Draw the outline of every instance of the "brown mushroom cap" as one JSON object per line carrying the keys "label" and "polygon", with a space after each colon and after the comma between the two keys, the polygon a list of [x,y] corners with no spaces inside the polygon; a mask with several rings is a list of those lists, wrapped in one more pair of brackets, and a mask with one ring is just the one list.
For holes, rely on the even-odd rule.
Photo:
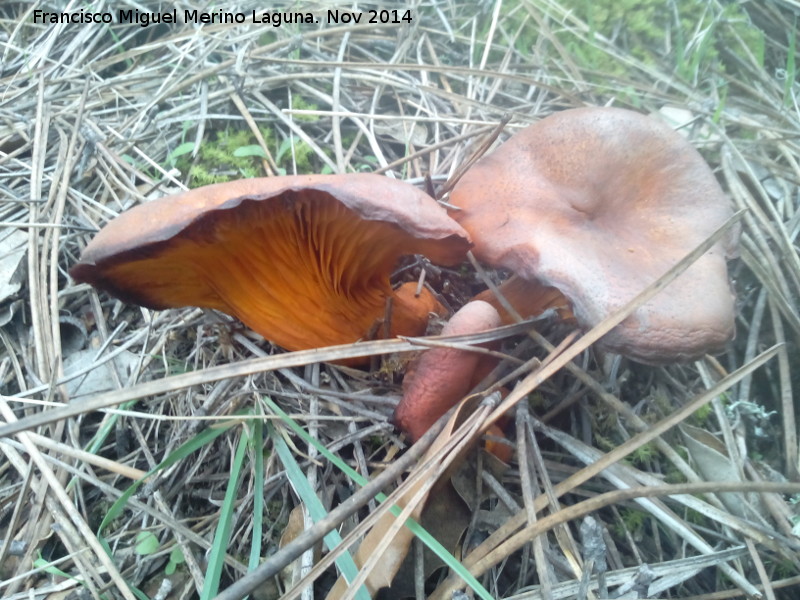
{"label": "brown mushroom cap", "polygon": [[404,291],[395,295],[388,278],[400,255],[420,253],[440,264],[453,264],[461,261],[470,245],[468,236],[433,199],[409,184],[379,175],[353,174],[349,175],[313,175],[248,179],[203,187],[140,205],[114,219],[95,236],[69,274],[78,281],[89,283],[121,299],[155,309],[190,305],[217,309],[236,316],[254,330],[287,349],[294,350],[352,342],[366,336],[384,314],[388,297],[393,297],[391,334],[418,335],[424,333],[429,312],[439,306],[427,289],[419,298]]}
{"label": "brown mushroom cap", "polygon": [[[473,236],[475,256],[490,265],[510,270],[533,285],[555,287],[566,296],[579,323],[590,328],[621,307],[703,241],[732,215],[731,205],[699,153],[677,133],[659,121],[631,111],[613,108],[582,108],[555,113],[520,132],[472,167],[454,188],[449,202],[463,209],[451,215]],[[734,333],[734,299],[728,279],[726,259],[735,254],[739,234],[732,232],[601,341],[605,348],[651,364],[687,359],[721,348]]]}

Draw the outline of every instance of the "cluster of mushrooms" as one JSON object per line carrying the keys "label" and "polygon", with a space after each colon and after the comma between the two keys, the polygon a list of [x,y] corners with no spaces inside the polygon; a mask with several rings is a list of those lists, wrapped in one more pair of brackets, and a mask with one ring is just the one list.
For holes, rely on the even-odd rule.
{"label": "cluster of mushrooms", "polygon": [[[554,306],[588,329],[619,309],[731,218],[732,207],[702,157],[686,140],[660,121],[625,109],[582,108],[558,112],[521,131],[470,168],[449,195],[450,214],[432,198],[411,185],[384,176],[365,174],[294,176],[248,179],[204,187],[139,205],[115,218],[94,237],[70,272],[75,281],[86,282],[122,300],[157,309],[193,305],[230,313],[262,336],[291,351],[353,342],[371,337],[424,335],[430,314],[446,315],[432,292],[409,283],[392,290],[389,277],[400,256],[420,254],[444,266],[461,264],[470,249],[483,264],[514,274],[499,289],[519,316],[531,318]],[[735,254],[739,236],[733,231],[600,341],[602,348],[650,364],[687,360],[721,349],[734,335],[734,299],[727,273],[727,260]],[[395,413],[395,423],[415,440],[468,391],[475,354],[437,347],[422,354],[404,385],[405,393]],[[512,319],[494,293],[486,292],[459,310],[443,333],[465,333],[490,329]],[[457,383],[441,373],[455,357],[458,362]]]}

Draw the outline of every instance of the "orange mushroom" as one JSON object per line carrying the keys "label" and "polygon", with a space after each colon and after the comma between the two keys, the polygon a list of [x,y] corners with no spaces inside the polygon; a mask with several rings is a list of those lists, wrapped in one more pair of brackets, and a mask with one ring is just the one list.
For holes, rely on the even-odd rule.
{"label": "orange mushroom", "polygon": [[[512,304],[526,317],[541,309],[543,288],[554,288],[567,299],[578,322],[589,329],[617,310],[702,242],[732,215],[732,207],[702,157],[685,139],[660,121],[631,111],[613,108],[582,108],[555,113],[520,132],[473,166],[451,192],[450,203],[462,209],[451,215],[472,235],[475,257],[489,265],[510,270],[520,279],[504,290]],[[720,348],[734,336],[734,298],[728,278],[726,260],[736,253],[739,232],[733,232],[713,247],[660,293],[602,339],[601,347],[650,364],[690,359]]]}
{"label": "orange mushroom", "polygon": [[[488,373],[486,369],[494,366],[494,358],[486,364],[481,354],[457,348],[437,347],[424,352],[411,365],[403,383],[403,396],[394,413],[393,422],[414,441],[418,440],[439,418],[455,405]],[[463,335],[482,332],[498,327],[501,323],[500,316],[495,308],[486,302],[475,300],[468,303],[453,315],[443,328],[442,335]]]}
{"label": "orange mushroom", "polygon": [[372,332],[386,311],[387,299],[393,299],[390,335],[419,335],[425,332],[429,312],[441,309],[436,299],[425,289],[418,297],[405,286],[393,292],[388,277],[400,256],[419,253],[445,266],[461,261],[470,245],[468,236],[433,199],[411,185],[382,176],[366,174],[345,175],[316,175],[247,179],[200,188],[140,205],[114,219],[94,237],[70,273],[75,280],[89,283],[121,299],[155,309],[190,305],[215,309],[234,315],[265,337],[290,351],[353,342]]}

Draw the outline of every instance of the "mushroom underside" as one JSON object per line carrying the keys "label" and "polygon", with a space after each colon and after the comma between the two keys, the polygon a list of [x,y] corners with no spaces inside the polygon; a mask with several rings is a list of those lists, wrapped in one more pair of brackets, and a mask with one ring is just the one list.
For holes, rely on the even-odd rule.
{"label": "mushroom underside", "polygon": [[[388,279],[400,255],[424,253],[437,241],[417,239],[394,223],[364,220],[330,195],[291,190],[269,201],[243,199],[234,210],[221,209],[207,212],[186,226],[179,235],[96,260],[78,263],[72,273],[75,278],[92,284],[124,300],[157,309],[190,305],[217,309],[233,315],[269,339],[290,350],[350,342],[363,338],[385,314],[387,299],[394,296]],[[418,335],[424,333],[428,313],[439,305],[426,289],[420,297],[404,294],[395,297],[390,334]]]}

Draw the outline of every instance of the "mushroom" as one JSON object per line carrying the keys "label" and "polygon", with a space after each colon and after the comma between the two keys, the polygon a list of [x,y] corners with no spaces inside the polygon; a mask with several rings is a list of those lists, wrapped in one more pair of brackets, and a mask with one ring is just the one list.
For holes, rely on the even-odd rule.
{"label": "mushroom", "polygon": [[190,305],[216,309],[233,315],[266,338],[291,351],[354,342],[375,331],[382,336],[384,327],[376,327],[386,311],[388,298],[392,300],[390,335],[423,335],[430,312],[442,309],[428,289],[415,295],[413,283],[392,291],[388,278],[400,255],[423,254],[436,263],[449,265],[461,262],[470,245],[468,236],[433,199],[411,185],[376,174],[295,176],[247,179],[203,187],[143,204],[127,211],[106,225],[86,247],[79,261],[69,272],[75,280],[92,284],[118,298],[155,309]]}
{"label": "mushroom", "polygon": [[[411,364],[403,382],[403,397],[394,411],[393,421],[397,427],[406,433],[412,441],[416,441],[444,414],[455,405],[493,368],[496,361],[490,356],[488,363],[482,360],[485,356],[468,350],[446,347],[437,347],[424,352]],[[488,303],[480,300],[474,300],[464,305],[445,325],[441,333],[447,336],[479,333],[498,327],[501,323],[499,312]]]}
{"label": "mushroom", "polygon": [[[451,214],[472,236],[476,258],[493,267],[510,270],[519,279],[508,291],[509,301],[525,316],[531,316],[545,288],[554,288],[564,295],[579,324],[589,329],[624,305],[697,246],[732,215],[732,207],[702,157],[683,137],[661,122],[635,112],[614,108],[582,108],[558,112],[523,130],[471,167],[453,190],[449,202],[462,209]],[[691,359],[721,348],[734,334],[734,298],[728,278],[726,260],[736,254],[739,233],[735,230],[709,250],[674,281],[600,341],[603,348],[651,364]]]}

